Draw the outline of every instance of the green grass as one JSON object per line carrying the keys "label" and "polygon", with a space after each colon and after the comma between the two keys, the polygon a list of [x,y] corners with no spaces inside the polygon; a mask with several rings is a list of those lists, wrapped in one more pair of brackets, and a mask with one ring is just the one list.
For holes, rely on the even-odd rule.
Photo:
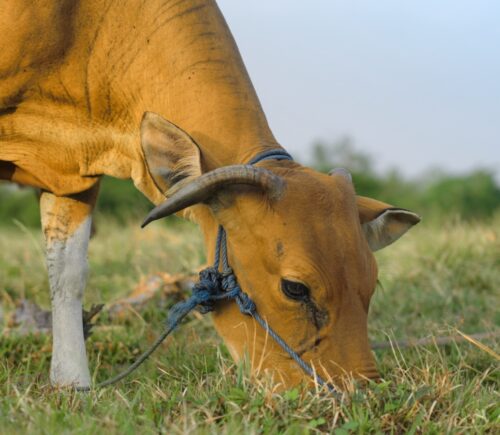
{"label": "green grass", "polygon": [[[383,381],[364,388],[353,388],[341,404],[326,394],[294,389],[278,395],[266,379],[251,379],[245,365],[235,365],[212,327],[208,315],[201,320],[192,316],[142,368],[116,387],[85,393],[53,390],[49,385],[50,337],[38,334],[22,338],[12,333],[0,334],[0,433],[195,433],[307,433],[330,432],[335,434],[385,432],[394,433],[496,433],[500,432],[499,383],[498,360],[471,344],[450,345],[442,348],[431,346],[406,350],[377,351],[376,356]],[[396,244],[377,254],[380,268],[380,284],[372,301],[370,316],[370,335],[373,340],[444,335],[459,329],[465,332],[492,331],[499,328],[500,249],[499,218],[488,224],[451,222],[439,227],[422,224]],[[192,273],[204,260],[200,234],[190,224],[176,223],[169,227],[156,225],[141,232],[136,224],[125,228],[101,221],[90,249],[91,274],[85,303],[110,302],[129,293],[141,277],[159,271]],[[25,296],[48,308],[48,289],[40,232],[18,228],[0,231],[0,302],[6,314],[13,310],[16,301]],[[105,314],[100,317],[100,326],[87,343],[95,380],[102,380],[128,364],[150,343],[161,329],[165,311],[153,303],[142,311],[111,322]],[[486,343],[498,352],[498,340]]]}

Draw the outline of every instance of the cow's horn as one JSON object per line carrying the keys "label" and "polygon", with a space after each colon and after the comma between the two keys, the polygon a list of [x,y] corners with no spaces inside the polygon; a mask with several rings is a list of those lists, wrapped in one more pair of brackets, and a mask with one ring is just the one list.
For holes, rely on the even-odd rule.
{"label": "cow's horn", "polygon": [[153,209],[146,218],[141,227],[144,227],[152,221],[168,216],[193,205],[207,200],[215,194],[222,187],[235,184],[239,184],[252,185],[260,188],[267,193],[267,195],[273,199],[277,199],[281,194],[284,186],[284,182],[282,178],[263,168],[259,168],[249,165],[234,165],[219,168],[204,174],[187,184],[180,187],[175,186],[167,193],[168,199]]}
{"label": "cow's horn", "polygon": [[340,167],[339,168],[335,168],[330,171],[329,174],[330,175],[341,175],[349,181],[352,182],[352,177],[350,173],[347,169]]}

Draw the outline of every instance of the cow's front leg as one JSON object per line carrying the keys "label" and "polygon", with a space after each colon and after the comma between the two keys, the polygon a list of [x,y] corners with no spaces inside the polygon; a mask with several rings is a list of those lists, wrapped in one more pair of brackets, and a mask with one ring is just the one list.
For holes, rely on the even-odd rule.
{"label": "cow's front leg", "polygon": [[45,236],[48,274],[51,293],[52,313],[53,347],[50,374],[52,384],[59,386],[90,386],[90,378],[86,353],[82,320],[82,299],[87,277],[87,250],[91,227],[91,215],[97,194],[97,185],[89,191],[69,197],[59,197],[43,191],[40,202],[42,225]]}

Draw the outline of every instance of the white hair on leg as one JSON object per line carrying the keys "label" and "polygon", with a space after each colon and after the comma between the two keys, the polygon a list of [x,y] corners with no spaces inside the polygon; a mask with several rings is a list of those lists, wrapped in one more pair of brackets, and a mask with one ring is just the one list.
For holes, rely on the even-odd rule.
{"label": "white hair on leg", "polygon": [[89,215],[72,234],[63,240],[54,239],[47,243],[47,265],[51,292],[52,310],[53,348],[50,375],[52,385],[63,386],[72,385],[86,387],[90,385],[90,377],[83,333],[82,312],[82,299],[87,277],[87,251],[91,227],[91,219]]}

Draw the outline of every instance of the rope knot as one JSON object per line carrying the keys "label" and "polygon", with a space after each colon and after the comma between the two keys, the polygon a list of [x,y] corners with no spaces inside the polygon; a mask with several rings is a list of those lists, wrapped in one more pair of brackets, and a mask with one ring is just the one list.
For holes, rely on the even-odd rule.
{"label": "rope knot", "polygon": [[201,283],[210,287],[214,286],[216,287],[220,285],[221,278],[220,273],[220,272],[213,267],[207,267],[199,272],[199,283],[195,284],[197,285],[201,285]]}
{"label": "rope knot", "polygon": [[213,267],[208,267],[199,272],[199,282],[193,287],[192,294],[192,298],[195,298],[199,313],[205,314],[214,310],[215,308],[215,301],[221,290],[221,274]]}
{"label": "rope knot", "polygon": [[239,287],[237,281],[236,277],[231,269],[226,270],[228,271],[223,272],[221,280],[222,288],[225,292],[230,292],[238,287]]}

